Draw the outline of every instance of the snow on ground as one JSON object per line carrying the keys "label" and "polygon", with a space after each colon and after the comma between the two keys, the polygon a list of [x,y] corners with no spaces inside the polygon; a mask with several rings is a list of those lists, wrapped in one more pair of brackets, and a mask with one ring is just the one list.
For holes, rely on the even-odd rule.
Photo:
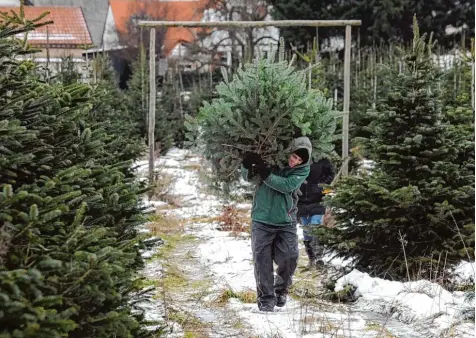
{"label": "snow on ground", "polygon": [[218,279],[217,288],[227,288],[237,292],[238,291],[255,290],[253,269],[252,271],[251,248],[248,241],[244,235],[241,239],[237,239],[231,236],[227,232],[215,230],[209,226],[204,226],[202,230],[195,235],[203,242],[198,247],[198,251],[202,262],[211,270]]}
{"label": "snow on ground", "polygon": [[[382,337],[383,332],[399,337],[439,337],[451,329],[457,334],[453,337],[474,337],[475,324],[462,319],[460,310],[464,305],[464,298],[461,292],[450,293],[438,285],[427,281],[403,283],[374,278],[357,270],[354,270],[337,281],[335,291],[339,291],[348,284],[355,285],[358,301],[353,305],[338,305],[322,302],[321,306],[312,305],[290,298],[285,307],[279,308],[273,313],[262,313],[257,310],[256,304],[246,304],[236,299],[230,299],[226,306],[238,314],[259,337],[349,337],[353,336],[366,337]],[[219,215],[222,202],[216,197],[206,192],[199,182],[199,171],[186,169],[200,163],[200,159],[186,150],[172,149],[168,154],[157,161],[156,166],[177,178],[172,193],[181,197],[183,204],[176,208],[164,211],[177,217],[196,220],[188,225],[187,232],[198,239],[195,254],[202,269],[208,271],[213,277],[215,290],[231,289],[235,292],[251,290],[255,290],[255,284],[249,235],[245,233],[234,235],[228,232],[217,230],[217,224],[205,218]],[[474,263],[463,263],[455,269],[456,275],[463,279],[474,278]],[[162,269],[160,263],[150,262],[143,273],[148,277],[160,277]],[[328,265],[349,268],[351,263],[335,257],[330,253],[323,258]],[[138,170],[141,175],[146,176],[147,161],[138,162]],[[156,308],[150,307],[148,317],[155,318],[161,315]],[[144,200],[145,204],[152,208],[160,207],[164,203]],[[238,209],[249,210],[250,203],[240,203]],[[152,252],[148,251],[143,254],[150,258]],[[299,228],[299,238],[302,239],[302,230]],[[424,328],[418,329],[423,322]]]}
{"label": "snow on ground", "polygon": [[452,270],[450,270],[451,274],[454,278],[455,282],[462,284],[464,283],[473,282],[476,280],[475,272],[476,270],[476,263],[474,262],[462,261],[461,263]]}
{"label": "snow on ground", "polygon": [[469,303],[465,301],[463,292],[457,292],[451,293],[444,289],[438,284],[425,280],[421,280],[413,282],[399,282],[370,277],[367,273],[363,273],[355,269],[352,272],[340,278],[337,282],[335,287],[335,291],[342,291],[347,284],[353,285],[356,289],[354,295],[359,298],[355,306],[364,310],[369,310],[390,315],[394,318],[406,323],[411,323],[421,321],[425,322],[433,321],[435,325],[431,330],[436,334],[439,334],[453,325],[463,320],[461,310],[466,307],[474,307],[474,301]]}

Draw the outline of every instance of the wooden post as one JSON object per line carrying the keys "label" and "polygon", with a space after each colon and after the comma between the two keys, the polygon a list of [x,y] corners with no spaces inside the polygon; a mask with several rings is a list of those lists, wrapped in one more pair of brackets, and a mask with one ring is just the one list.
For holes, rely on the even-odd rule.
{"label": "wooden post", "polygon": [[208,72],[209,76],[209,84],[210,88],[213,88],[213,70],[212,68],[213,64],[213,60],[212,60],[209,65],[209,74]]}
{"label": "wooden post", "polygon": [[454,71],[453,82],[453,97],[455,100],[458,95],[458,76],[457,76],[459,72],[457,58],[458,55],[456,49],[454,52],[452,68],[456,71]]}
{"label": "wooden post", "polygon": [[472,66],[472,74],[471,91],[471,97],[472,95],[471,101],[473,113],[475,109],[475,62],[474,57],[473,55]]}
{"label": "wooden post", "polygon": [[[46,71],[47,83],[50,83],[50,45],[49,40],[50,42],[49,34],[49,30],[47,25],[46,28],[46,37],[47,41],[46,46]],[[63,71],[62,68],[61,71]],[[61,64],[60,67],[62,66]]]}
{"label": "wooden post", "polygon": [[154,163],[155,157],[154,153],[155,135],[155,121],[156,99],[156,87],[155,64],[155,51],[156,29],[151,27],[150,32],[150,41],[149,80],[149,86],[150,90],[149,101],[148,131],[149,153],[149,184],[152,185],[154,177]]}
{"label": "wooden post", "polygon": [[144,61],[145,57],[144,54],[143,33],[143,27],[141,27],[140,30],[140,56],[141,78],[141,105],[144,112],[145,110],[145,101],[146,103],[145,96],[145,85],[144,87],[145,69]]}
{"label": "wooden post", "polygon": [[311,90],[312,86],[312,70],[314,54],[314,42],[311,50],[310,47],[309,49],[309,40],[308,43],[308,54],[310,49],[311,51],[310,56],[309,66],[308,85],[308,90]]}
{"label": "wooden post", "polygon": [[176,65],[176,71],[178,75],[179,79],[179,87],[177,91],[178,92],[179,106],[182,120],[184,118],[183,105],[182,98],[182,94],[184,91],[183,81],[181,73],[181,70],[179,62],[177,62]]}
{"label": "wooden post", "polygon": [[318,63],[320,59],[320,55],[319,38],[319,27],[316,27],[316,57],[315,62]]}
{"label": "wooden post", "polygon": [[[377,64],[377,54],[375,54],[375,63],[373,68],[374,78],[373,98],[373,102],[372,105],[373,109],[376,109],[377,95],[377,91],[378,81],[376,68]],[[380,65],[383,64],[382,57],[381,55],[380,58]]]}
{"label": "wooden post", "polygon": [[[344,87],[343,108],[342,141],[342,156],[343,162],[349,155],[349,116],[350,94],[350,69],[351,47],[351,26],[347,25],[345,29],[345,40],[344,63]],[[342,171],[343,176],[348,176],[348,162],[344,162]]]}
{"label": "wooden post", "polygon": [[[334,109],[337,109],[338,101],[338,92],[337,85],[335,82],[334,87]],[[333,70],[332,71],[334,75],[336,74],[336,70],[337,68],[336,63],[337,65],[337,60],[335,55],[336,54],[332,53],[332,66]],[[337,76],[337,79],[339,79],[339,76]]]}

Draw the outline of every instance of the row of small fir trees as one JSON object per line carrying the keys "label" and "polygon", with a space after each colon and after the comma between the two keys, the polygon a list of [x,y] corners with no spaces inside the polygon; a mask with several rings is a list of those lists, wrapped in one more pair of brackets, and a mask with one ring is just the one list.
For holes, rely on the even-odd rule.
{"label": "row of small fir trees", "polygon": [[100,81],[93,86],[75,83],[67,84],[43,81],[34,63],[18,57],[32,52],[24,41],[16,38],[17,33],[29,34],[36,28],[38,20],[26,21],[24,17],[2,14],[0,28],[0,294],[0,337],[30,337],[41,338],[70,337],[148,337],[154,334],[143,329],[141,312],[132,307],[140,287],[138,271],[144,264],[138,251],[141,245],[136,228],[144,221],[144,214],[139,199],[145,189],[135,178],[130,164],[141,155],[142,143],[131,132],[123,108],[124,102],[108,81]]}
{"label": "row of small fir trees", "polygon": [[[383,69],[385,89],[378,101],[377,108],[368,112],[367,120],[372,122],[364,127],[369,136],[358,143],[364,147],[366,156],[374,162],[374,168],[369,172],[353,175],[340,180],[335,186],[335,195],[327,201],[337,222],[336,227],[319,229],[319,235],[323,243],[342,257],[354,259],[357,268],[379,276],[401,279],[421,277],[433,279],[445,275],[444,271],[462,260],[474,261],[475,172],[474,167],[474,111],[471,105],[470,85],[466,86],[469,90],[460,94],[456,100],[447,100],[452,97],[449,86],[445,86],[445,70],[439,69],[432,60],[432,49],[434,43],[429,36],[420,36],[417,24],[414,20],[414,38],[412,46],[406,50],[401,50],[406,65],[401,73],[396,69]],[[466,59],[464,77],[471,84],[471,59]]]}

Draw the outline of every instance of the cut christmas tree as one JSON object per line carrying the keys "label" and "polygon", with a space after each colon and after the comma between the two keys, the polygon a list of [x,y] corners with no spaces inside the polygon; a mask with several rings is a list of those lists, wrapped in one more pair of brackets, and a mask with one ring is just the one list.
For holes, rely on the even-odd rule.
{"label": "cut christmas tree", "polygon": [[280,165],[285,161],[289,147],[296,134],[301,134],[310,138],[313,145],[313,157],[328,156],[332,153],[337,114],[332,111],[332,103],[319,91],[307,90],[306,71],[297,70],[284,59],[283,41],[281,41],[279,60],[275,62],[273,53],[266,59],[260,59],[239,69],[230,82],[227,72],[223,71],[224,81],[217,86],[218,97],[210,103],[205,102],[200,111],[196,126],[206,159],[211,161],[218,180],[225,182],[233,182],[239,178],[239,167],[244,154],[249,151],[260,153],[269,164]]}

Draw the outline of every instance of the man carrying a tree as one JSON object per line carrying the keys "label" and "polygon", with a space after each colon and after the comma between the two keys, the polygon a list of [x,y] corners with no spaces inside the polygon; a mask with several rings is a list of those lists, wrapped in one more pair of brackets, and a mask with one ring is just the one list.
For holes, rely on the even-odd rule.
{"label": "man carrying a tree", "polygon": [[[242,175],[245,180],[250,181],[257,175],[261,178],[255,191],[251,215],[252,221],[252,229],[251,234],[255,276],[257,287],[257,299],[258,307],[261,311],[272,312],[275,306],[282,307],[286,304],[288,290],[292,282],[292,277],[296,268],[299,254],[297,231],[297,205],[298,199],[297,192],[309,174],[312,149],[311,141],[306,137],[299,137],[293,140],[290,157],[284,167],[269,167],[259,154],[249,152],[242,161]],[[273,261],[277,264],[276,279],[273,274]]]}
{"label": "man carrying a tree", "polygon": [[310,269],[318,266],[323,263],[319,256],[322,254],[322,249],[319,244],[318,239],[313,233],[313,230],[316,226],[321,225],[325,212],[325,206],[322,205],[322,200],[325,192],[321,184],[330,184],[335,177],[334,169],[331,163],[328,159],[324,158],[311,164],[310,169],[310,173],[306,180],[302,185],[300,190],[303,194],[299,197],[298,208],[298,216],[303,227],[304,243],[309,260],[308,267]]}

